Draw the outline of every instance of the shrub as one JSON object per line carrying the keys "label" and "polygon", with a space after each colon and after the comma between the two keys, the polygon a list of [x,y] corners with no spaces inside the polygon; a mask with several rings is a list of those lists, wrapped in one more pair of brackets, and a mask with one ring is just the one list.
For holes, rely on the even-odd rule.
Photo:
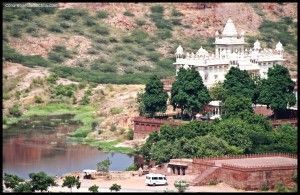
{"label": "shrub", "polygon": [[107,159],[102,161],[98,163],[97,164],[97,170],[103,172],[107,173],[109,171],[109,167],[111,164],[111,162],[108,157]]}
{"label": "shrub", "polygon": [[48,30],[51,32],[62,33],[63,31],[60,25],[56,24],[53,24],[49,26]]}
{"label": "shrub", "polygon": [[117,130],[117,128],[115,124],[112,124],[110,128],[110,132],[111,131],[113,132]]}
{"label": "shrub", "polygon": [[123,15],[131,17],[136,16],[134,14],[127,10],[123,13]]}
{"label": "shrub", "polygon": [[118,107],[114,107],[110,109],[111,114],[114,115],[119,114],[124,110],[122,108]]}
{"label": "shrub", "polygon": [[102,10],[97,12],[97,17],[101,19],[107,18],[109,15],[107,11]]}
{"label": "shrub", "polygon": [[287,190],[282,181],[281,181],[277,183],[276,182],[275,189],[278,193],[279,192],[286,192]]}
{"label": "shrub", "polygon": [[176,17],[181,16],[183,16],[183,14],[179,11],[175,9],[172,9],[171,15]]}
{"label": "shrub", "polygon": [[130,166],[126,168],[126,171],[137,171],[138,170],[138,166],[135,164],[134,164],[130,165]]}
{"label": "shrub", "polygon": [[109,191],[116,191],[116,192],[121,190],[121,186],[117,184],[114,183],[109,189],[111,190]]}
{"label": "shrub", "polygon": [[94,29],[94,31],[98,34],[103,35],[106,36],[104,35],[109,35],[109,31],[108,27],[107,27],[103,25],[96,25]]}
{"label": "shrub", "polygon": [[50,74],[51,75],[47,78],[47,82],[51,84],[55,84],[58,79],[58,76],[54,73]]}
{"label": "shrub", "polygon": [[59,63],[63,62],[67,58],[71,58],[72,56],[70,51],[66,49],[66,47],[62,45],[56,45],[48,54],[48,58],[53,61]]}
{"label": "shrub", "polygon": [[23,26],[19,24],[13,24],[10,30],[10,35],[14,37],[21,37],[22,33],[22,30]]}
{"label": "shrub", "polygon": [[89,191],[94,193],[98,192],[98,190],[99,186],[94,185],[90,187],[89,187],[88,191],[89,189]]}
{"label": "shrub", "polygon": [[183,180],[179,180],[181,181],[176,181],[174,182],[174,186],[175,186],[179,193],[181,193],[185,192],[188,188],[189,184],[185,181]]}
{"label": "shrub", "polygon": [[40,104],[38,103],[43,103],[44,102],[40,96],[35,96],[34,95],[35,103]]}
{"label": "shrub", "polygon": [[145,25],[146,21],[142,19],[136,19],[135,22],[138,26],[142,26]]}
{"label": "shrub", "polygon": [[127,133],[127,139],[129,140],[133,140],[134,136],[134,133],[132,129],[129,129]]}
{"label": "shrub", "polygon": [[85,22],[84,20],[85,25],[89,26],[93,26],[96,25],[95,18],[91,17],[85,17]]}
{"label": "shrub", "polygon": [[69,20],[76,21],[78,16],[86,16],[87,14],[87,12],[86,11],[81,9],[76,9],[69,8],[61,10],[60,9],[60,13],[59,11],[58,17],[62,19],[63,20]]}
{"label": "shrub", "polygon": [[67,29],[73,26],[73,23],[71,23],[67,21],[63,21],[59,24],[62,28]]}
{"label": "shrub", "polygon": [[21,109],[20,111],[19,105],[15,104],[15,105],[12,106],[14,107],[9,108],[9,114],[15,117],[20,117],[22,114]]}
{"label": "shrub", "polygon": [[269,189],[269,187],[267,183],[265,182],[264,182],[261,187],[261,191],[268,191]]}
{"label": "shrub", "polygon": [[62,96],[72,97],[74,93],[75,89],[75,85],[74,84],[68,85],[64,85],[60,84],[56,86],[53,91],[54,95],[59,96],[61,95]]}
{"label": "shrub", "polygon": [[164,11],[164,7],[160,5],[153,5],[155,6],[151,6],[150,9],[152,13],[158,13],[162,14]]}
{"label": "shrub", "polygon": [[159,53],[155,52],[149,52],[147,55],[147,56],[151,61],[155,62],[159,61],[160,55]]}
{"label": "shrub", "polygon": [[161,29],[157,31],[157,35],[160,39],[164,40],[172,37],[172,34],[170,30],[166,29]]}

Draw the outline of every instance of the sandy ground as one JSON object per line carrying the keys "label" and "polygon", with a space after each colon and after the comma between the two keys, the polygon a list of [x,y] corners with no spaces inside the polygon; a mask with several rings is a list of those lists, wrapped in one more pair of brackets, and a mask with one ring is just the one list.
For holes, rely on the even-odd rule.
{"label": "sandy ground", "polygon": [[[72,187],[72,192],[89,192],[88,189],[90,186],[95,185],[99,186],[99,192],[109,192],[109,189],[112,184],[116,183],[121,186],[121,192],[157,192],[172,191],[177,192],[177,190],[174,186],[174,181],[182,179],[188,181],[194,178],[194,175],[190,176],[167,176],[168,185],[164,186],[145,186],[145,175],[141,176],[135,175],[133,176],[127,176],[118,178],[114,175],[112,180],[102,179],[96,179],[92,180],[88,179],[83,179],[83,176],[80,177],[81,187],[78,189]],[[242,191],[233,188],[224,183],[220,183],[216,185],[204,186],[190,186],[186,192],[240,192]],[[66,187],[62,188],[62,179],[60,178],[56,180],[59,186],[49,188],[49,192],[70,192],[70,189]]]}

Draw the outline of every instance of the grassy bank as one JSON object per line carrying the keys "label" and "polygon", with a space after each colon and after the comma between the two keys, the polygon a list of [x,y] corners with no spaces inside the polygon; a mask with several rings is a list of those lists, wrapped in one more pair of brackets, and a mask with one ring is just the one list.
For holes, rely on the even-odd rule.
{"label": "grassy bank", "polygon": [[86,138],[87,134],[92,131],[92,122],[96,121],[95,110],[96,109],[89,105],[82,105],[76,106],[60,103],[52,103],[50,104],[34,106],[30,107],[21,117],[15,118],[6,118],[6,128],[13,124],[17,123],[20,121],[30,117],[39,115],[40,116],[60,115],[65,114],[74,114],[74,120],[80,121],[83,124],[73,132],[69,133],[70,140],[78,143],[85,144],[89,145],[93,147],[96,147],[104,151],[111,152],[117,152],[129,154],[133,153],[135,149],[123,147],[114,146],[121,142],[121,140],[108,141],[101,141],[90,138]]}

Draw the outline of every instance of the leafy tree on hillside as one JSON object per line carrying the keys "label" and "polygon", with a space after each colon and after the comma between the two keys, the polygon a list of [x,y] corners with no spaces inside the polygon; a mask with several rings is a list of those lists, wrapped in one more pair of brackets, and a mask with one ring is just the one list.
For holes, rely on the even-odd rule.
{"label": "leafy tree on hillside", "polygon": [[225,114],[221,117],[223,117],[227,118],[231,116],[235,116],[239,114],[240,112],[245,111],[252,113],[253,111],[251,100],[252,99],[243,96],[235,95],[233,96],[228,96],[225,100],[223,104],[223,110]]}
{"label": "leafy tree on hillside", "polygon": [[53,177],[47,175],[47,174],[43,172],[40,172],[36,173],[30,173],[29,176],[31,180],[30,183],[32,187],[32,191],[34,192],[35,191],[40,190],[41,192],[49,190],[48,189],[48,187],[52,186],[56,186],[57,184],[55,182]]}
{"label": "leafy tree on hillside", "polygon": [[66,176],[63,181],[62,187],[68,186],[66,187],[70,188],[71,193],[72,191],[72,187],[76,186],[77,189],[79,189],[81,185],[81,182],[79,182],[79,178],[77,178],[74,176]]}
{"label": "leafy tree on hillside", "polygon": [[172,86],[171,93],[171,103],[174,109],[176,108],[180,108],[181,109],[181,113],[182,115],[184,111],[188,112],[192,116],[198,112],[202,111],[204,107],[211,99],[209,95],[208,90],[204,85],[201,77],[197,71],[194,68],[188,69],[181,68],[179,71],[175,81]]}
{"label": "leafy tree on hillside", "polygon": [[269,69],[268,74],[268,78],[263,80],[262,83],[261,90],[259,98],[259,101],[264,104],[265,104],[273,110],[275,118],[278,118],[281,114],[283,112],[286,110],[288,105],[291,106],[295,105],[296,101],[295,93],[294,95],[293,93],[293,89],[294,91],[295,84],[291,79],[288,69],[280,65],[275,65],[273,68]]}
{"label": "leafy tree on hillside", "polygon": [[274,152],[294,153],[298,152],[297,151],[297,128],[294,127],[288,124],[285,124],[278,127],[274,130],[273,137],[274,135],[273,140],[274,142],[271,146],[270,150],[271,150]]}
{"label": "leafy tree on hillside", "polygon": [[155,74],[154,76],[152,76],[146,85],[145,92],[142,96],[141,101],[142,99],[141,103],[145,113],[150,115],[150,117],[153,117],[154,116],[156,112],[165,112],[167,107],[167,102],[168,96],[166,92],[164,92],[163,88],[163,84]]}
{"label": "leafy tree on hillside", "polygon": [[8,188],[11,188],[12,189],[16,187],[19,183],[24,181],[25,180],[21,178],[16,175],[12,175],[10,174],[4,173],[4,178],[3,178],[5,186]]}
{"label": "leafy tree on hillside", "polygon": [[108,159],[110,158],[107,159],[102,161],[98,163],[97,164],[97,171],[101,171],[107,173],[109,170],[109,166],[111,165],[111,161]]}
{"label": "leafy tree on hillside", "polygon": [[254,101],[256,85],[255,85],[254,81],[245,70],[240,70],[239,68],[233,67],[232,67],[226,75],[225,78],[226,78],[223,85],[224,89],[224,97],[225,99],[230,96],[236,96],[238,95],[246,97],[251,99],[252,103]]}
{"label": "leafy tree on hillside", "polygon": [[30,183],[31,182],[23,182],[25,183],[20,183],[14,187],[16,188],[13,189],[13,191],[18,193],[21,192],[32,192],[32,187]]}

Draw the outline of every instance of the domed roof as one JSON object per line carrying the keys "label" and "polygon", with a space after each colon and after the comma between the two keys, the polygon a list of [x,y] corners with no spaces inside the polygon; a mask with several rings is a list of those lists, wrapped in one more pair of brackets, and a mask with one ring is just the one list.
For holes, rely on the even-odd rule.
{"label": "domed roof", "polygon": [[237,36],[238,34],[234,24],[232,20],[230,19],[229,18],[223,30],[222,35],[225,36]]}
{"label": "domed roof", "polygon": [[259,49],[257,50],[261,49],[260,43],[257,39],[256,42],[255,41],[254,45],[253,49],[256,49],[254,50]]}
{"label": "domed roof", "polygon": [[208,52],[204,49],[202,47],[201,45],[201,47],[197,52],[196,54],[200,56],[203,55],[203,56],[208,55]]}
{"label": "domed roof", "polygon": [[280,41],[276,44],[276,46],[275,50],[278,51],[283,51],[283,47]]}
{"label": "domed roof", "polygon": [[176,55],[183,55],[183,49],[181,45],[179,45],[179,46],[176,50]]}

